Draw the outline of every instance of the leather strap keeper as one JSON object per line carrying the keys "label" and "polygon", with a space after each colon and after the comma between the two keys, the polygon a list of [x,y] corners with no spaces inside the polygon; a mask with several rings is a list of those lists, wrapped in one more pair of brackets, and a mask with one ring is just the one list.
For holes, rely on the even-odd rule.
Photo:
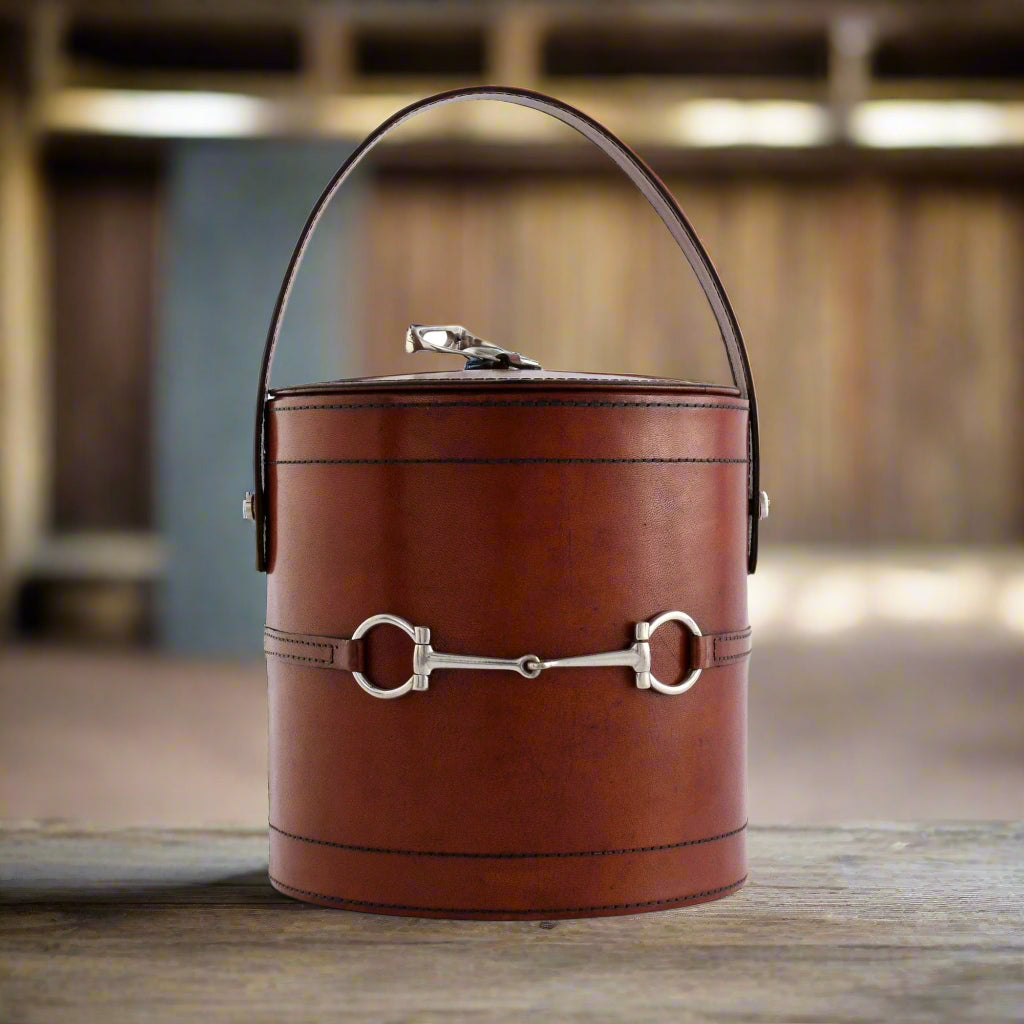
{"label": "leather strap keeper", "polygon": [[365,671],[363,640],[294,634],[266,627],[264,633],[264,651],[266,655],[282,659],[283,661],[323,668],[330,668],[348,671]]}

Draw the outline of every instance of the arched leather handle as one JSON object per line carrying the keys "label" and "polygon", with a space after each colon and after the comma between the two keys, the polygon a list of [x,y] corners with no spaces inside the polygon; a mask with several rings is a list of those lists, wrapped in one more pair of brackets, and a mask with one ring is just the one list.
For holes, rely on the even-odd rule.
{"label": "arched leather handle", "polygon": [[622,169],[655,210],[687,258],[711,306],[725,346],[732,377],[742,397],[749,401],[748,532],[748,573],[756,569],[759,489],[759,449],[756,403],[750,367],[738,323],[719,276],[698,237],[671,193],[642,159],[594,119],[563,102],[537,92],[515,88],[484,86],[447,91],[422,99],[399,110],[365,138],[336,172],[310,213],[293,252],[276,301],[265,342],[257,393],[254,451],[255,482],[253,512],[256,528],[257,570],[267,570],[266,429],[267,400],[271,367],[284,313],[301,260],[319,220],[328,204],[357,165],[392,129],[422,111],[453,102],[472,100],[491,100],[507,102],[536,109],[569,125],[598,147]]}

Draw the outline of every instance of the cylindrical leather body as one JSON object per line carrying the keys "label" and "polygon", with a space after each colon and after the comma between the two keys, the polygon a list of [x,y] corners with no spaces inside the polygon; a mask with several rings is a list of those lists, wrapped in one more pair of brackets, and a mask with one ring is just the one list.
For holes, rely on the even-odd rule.
{"label": "cylindrical leather body", "polygon": [[[748,407],[735,390],[644,379],[464,373],[459,382],[401,379],[276,391],[268,405],[268,626],[287,633],[346,638],[370,615],[388,612],[430,629],[433,649],[446,653],[551,659],[629,648],[635,624],[672,608],[688,612],[704,632],[725,640],[744,633],[747,624]],[[747,659],[743,650],[724,655],[683,694],[638,689],[630,667],[553,668],[530,680],[510,672],[436,668],[425,691],[380,701],[359,688],[350,673],[299,658],[268,657],[270,729],[270,875],[278,890],[311,902],[369,912],[464,918],[553,918],[642,912],[703,901],[732,892],[745,881]],[[412,640],[386,625],[366,634],[364,674],[380,687],[395,687],[412,674]],[[651,640],[654,674],[668,683],[686,674],[693,656],[690,634],[669,622]]]}

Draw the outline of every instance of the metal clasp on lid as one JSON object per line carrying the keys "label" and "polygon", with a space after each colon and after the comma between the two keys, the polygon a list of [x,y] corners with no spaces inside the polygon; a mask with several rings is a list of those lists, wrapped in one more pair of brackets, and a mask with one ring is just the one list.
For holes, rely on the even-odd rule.
{"label": "metal clasp on lid", "polygon": [[461,325],[425,325],[413,324],[408,328],[405,344],[406,352],[429,351],[462,355],[467,361],[464,369],[542,369],[540,363],[515,351],[509,350],[480,338],[474,335]]}

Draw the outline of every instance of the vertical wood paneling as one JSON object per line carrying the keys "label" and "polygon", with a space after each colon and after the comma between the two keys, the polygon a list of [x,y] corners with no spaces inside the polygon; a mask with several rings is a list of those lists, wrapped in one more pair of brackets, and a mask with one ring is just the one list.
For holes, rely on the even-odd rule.
{"label": "vertical wood paneling", "polygon": [[55,450],[54,524],[59,530],[147,528],[151,523],[153,297],[158,200],[157,177],[144,173],[115,177],[59,172],[51,180],[53,230]]}
{"label": "vertical wood paneling", "polygon": [[[747,337],[761,400],[765,480],[774,498],[770,539],[812,541],[1004,542],[1024,538],[1024,201],[1013,187],[878,177],[814,180],[746,176],[719,182],[689,179],[670,182],[722,273]],[[367,371],[408,371],[400,342],[408,322],[462,322],[478,333],[536,356],[551,368],[643,372],[722,381],[728,373],[712,316],[690,271],[651,209],[624,184],[602,176],[421,177],[390,173],[378,181],[367,225],[365,273]],[[439,357],[422,361],[417,370],[451,363]]]}
{"label": "vertical wood paneling", "polygon": [[[965,372],[969,375],[970,390],[961,395],[956,421],[962,425],[962,480],[968,479],[992,500],[985,507],[975,503],[963,510],[972,517],[961,525],[961,530],[972,535],[1019,536],[1024,530],[1024,439],[1024,374],[1021,367],[1024,360],[1024,223],[1018,210],[1008,212],[1003,198],[997,191],[989,190],[973,198],[964,223],[965,262],[964,281],[955,294],[962,307],[966,328],[963,335]],[[1016,474],[1004,470],[1015,465],[1021,470]]]}

